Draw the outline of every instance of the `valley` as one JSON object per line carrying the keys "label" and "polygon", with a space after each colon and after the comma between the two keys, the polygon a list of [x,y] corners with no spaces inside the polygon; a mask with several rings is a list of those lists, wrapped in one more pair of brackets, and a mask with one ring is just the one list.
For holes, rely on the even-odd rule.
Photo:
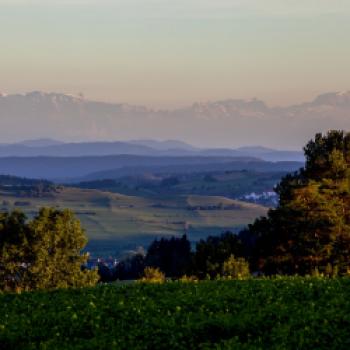
{"label": "valley", "polygon": [[[175,141],[141,141],[139,146],[134,140],[127,143],[109,143],[91,144],[87,143],[65,144],[54,140],[42,139],[1,146],[4,156],[0,160],[0,189],[0,209],[4,212],[20,209],[30,218],[36,215],[40,207],[53,207],[59,209],[71,209],[77,216],[86,232],[88,239],[87,251],[94,257],[119,257],[140,247],[146,248],[156,238],[170,236],[178,236],[186,233],[193,246],[201,239],[227,231],[237,232],[258,217],[266,214],[268,208],[276,206],[276,197],[272,191],[274,187],[286,173],[296,170],[303,164],[297,161],[268,161],[258,157],[261,153],[271,151],[256,147],[241,150],[238,157],[234,151],[228,154],[225,150],[207,150],[205,154],[195,153],[184,155],[191,150],[191,146]],[[116,147],[122,152],[131,149],[140,154],[131,154],[93,155],[89,154],[91,148],[110,151]],[[39,156],[40,152],[62,148],[72,156]],[[154,156],[141,154],[147,147],[154,151]],[[174,155],[169,147],[179,147],[176,152],[182,155]],[[17,156],[10,155],[15,149]],[[156,147],[163,155],[157,154]],[[74,149],[82,153],[74,153]]]}
{"label": "valley", "polygon": [[41,207],[46,206],[62,209],[67,208],[73,210],[82,223],[89,240],[88,250],[95,256],[104,255],[112,255],[117,256],[126,250],[134,249],[141,245],[147,245],[156,237],[182,234],[187,233],[191,241],[196,241],[210,234],[218,234],[226,230],[236,230],[251,222],[257,217],[266,213],[267,208],[256,204],[246,203],[219,196],[185,195],[153,196],[146,197],[125,195],[97,190],[66,187],[59,187],[55,190],[39,197],[26,194],[15,194],[10,191],[2,189],[0,197],[2,211],[17,209],[24,211],[29,217],[34,216]]}

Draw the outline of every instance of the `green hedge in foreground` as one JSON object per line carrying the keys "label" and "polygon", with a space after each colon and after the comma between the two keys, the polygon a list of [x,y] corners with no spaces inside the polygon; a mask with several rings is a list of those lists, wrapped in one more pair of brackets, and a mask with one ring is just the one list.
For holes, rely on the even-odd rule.
{"label": "green hedge in foreground", "polygon": [[110,285],[84,289],[0,295],[0,349],[194,349],[350,349],[350,279],[281,278],[279,279],[261,279],[238,281],[211,281],[196,283],[186,283],[172,282],[160,285],[148,284],[136,284],[120,286]]}

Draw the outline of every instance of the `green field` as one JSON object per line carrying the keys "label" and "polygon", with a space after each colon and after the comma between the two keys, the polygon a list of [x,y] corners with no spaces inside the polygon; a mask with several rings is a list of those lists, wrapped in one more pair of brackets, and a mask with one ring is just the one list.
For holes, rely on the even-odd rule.
{"label": "green field", "polygon": [[[221,196],[232,198],[238,198],[244,195],[252,192],[261,193],[265,191],[271,191],[274,187],[286,173],[277,171],[266,172],[246,171],[223,171],[207,173],[196,172],[188,174],[155,174],[149,173],[136,176],[127,176],[113,180],[84,182],[76,185],[82,188],[103,189],[112,192],[138,196],[163,195],[176,195],[180,194],[187,195],[195,194],[198,195]],[[165,181],[173,179],[173,183],[169,182]]]}
{"label": "green field", "polygon": [[[152,238],[156,236],[182,234],[187,231],[190,238],[194,240],[212,234],[218,234],[225,230],[231,230],[251,222],[257,217],[266,213],[266,208],[258,205],[241,202],[222,197],[208,196],[178,195],[145,197],[127,196],[114,193],[83,189],[63,187],[56,193],[51,193],[42,197],[24,197],[14,196],[3,191],[0,197],[2,204],[2,210],[21,209],[30,216],[34,215],[41,206],[51,206],[59,208],[70,208],[75,212],[86,230],[88,238],[93,241],[126,241],[133,242],[137,245],[147,241],[147,237]],[[215,206],[213,210],[206,210],[206,206]],[[202,210],[195,210],[196,206],[203,206]],[[221,208],[214,209],[220,204]]]}
{"label": "green field", "polygon": [[294,278],[258,279],[239,281],[207,281],[196,283],[169,282],[162,285],[137,284],[100,286],[95,288],[14,294],[0,294],[0,349],[7,349],[271,349],[350,349],[350,278],[324,279],[293,277]]}

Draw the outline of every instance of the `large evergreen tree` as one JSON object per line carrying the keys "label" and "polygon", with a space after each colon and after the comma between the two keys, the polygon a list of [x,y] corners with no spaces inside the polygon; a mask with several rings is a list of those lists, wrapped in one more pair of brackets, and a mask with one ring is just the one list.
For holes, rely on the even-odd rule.
{"label": "large evergreen tree", "polygon": [[0,290],[23,290],[46,289],[65,287],[77,287],[95,284],[98,279],[97,271],[81,270],[87,259],[87,254],[80,254],[87,241],[83,230],[71,211],[67,210],[61,211],[49,208],[43,208],[35,218],[28,223],[24,214],[17,211],[10,213],[2,213],[0,217]]}
{"label": "large evergreen tree", "polygon": [[305,167],[294,174],[285,176],[277,187],[277,192],[279,196],[279,204],[276,209],[270,210],[267,216],[256,220],[254,224],[249,226],[248,232],[255,243],[255,248],[251,257],[251,262],[254,267],[267,273],[308,274],[317,270],[328,274],[345,273],[350,265],[350,134],[342,131],[330,131],[325,135],[317,134],[315,138],[308,143],[304,149],[306,160]]}

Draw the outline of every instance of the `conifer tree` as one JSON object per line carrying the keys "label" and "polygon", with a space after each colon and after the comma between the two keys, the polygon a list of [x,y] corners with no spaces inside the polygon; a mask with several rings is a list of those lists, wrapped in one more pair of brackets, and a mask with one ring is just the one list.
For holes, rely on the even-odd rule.
{"label": "conifer tree", "polygon": [[325,135],[317,134],[315,138],[308,143],[304,149],[306,160],[305,167],[294,174],[285,176],[276,189],[279,196],[279,204],[276,209],[270,210],[267,216],[256,220],[254,224],[249,226],[249,233],[256,242],[254,254],[250,257],[254,267],[267,273],[310,274],[317,270],[328,274],[345,273],[350,265],[350,134],[342,131],[330,131]]}

